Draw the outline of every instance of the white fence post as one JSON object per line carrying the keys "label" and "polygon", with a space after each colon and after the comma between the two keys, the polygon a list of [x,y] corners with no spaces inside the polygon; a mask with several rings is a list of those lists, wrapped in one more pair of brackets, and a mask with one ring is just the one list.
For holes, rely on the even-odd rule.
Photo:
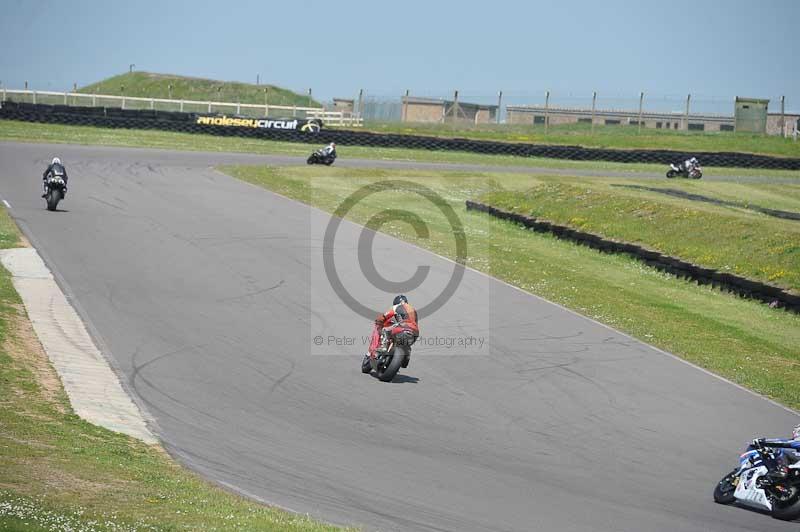
{"label": "white fence post", "polygon": [[154,108],[154,100],[155,99],[151,98],[150,103],[150,109],[153,110]]}
{"label": "white fence post", "polygon": [[237,115],[240,114],[241,114],[240,109],[241,109],[241,105],[240,102],[237,102],[236,111]]}
{"label": "white fence post", "polygon": [[66,105],[68,104],[67,99],[68,95],[66,91],[65,90],[63,97],[64,105]]}
{"label": "white fence post", "polygon": [[180,100],[180,107],[179,105],[180,112],[183,112],[184,110],[184,100]]}
{"label": "white fence post", "polygon": [[96,93],[92,95],[92,106],[95,107],[96,107]]}
{"label": "white fence post", "polygon": [[124,96],[122,98],[122,105],[121,103],[122,107],[121,107],[124,111],[125,107],[125,100],[126,100]]}
{"label": "white fence post", "polygon": [[33,104],[36,104],[36,91],[32,91],[32,100]]}
{"label": "white fence post", "polygon": [[208,103],[208,109],[207,111],[210,115],[212,107],[211,105],[211,102]]}

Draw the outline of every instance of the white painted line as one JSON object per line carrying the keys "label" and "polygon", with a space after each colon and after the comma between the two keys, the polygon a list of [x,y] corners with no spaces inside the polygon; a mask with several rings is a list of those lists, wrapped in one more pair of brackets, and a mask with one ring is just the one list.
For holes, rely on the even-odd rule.
{"label": "white painted line", "polygon": [[40,256],[34,248],[16,248],[0,251],[0,261],[12,275],[12,283],[20,295],[37,336],[60,377],[75,413],[86,421],[139,439],[150,444],[158,442],[149,430],[142,414],[122,387],[117,377],[100,351],[95,345],[77,313],[68,301]]}
{"label": "white painted line", "polygon": [[6,208],[11,208],[11,206],[9,202],[7,200],[3,199],[2,201]]}

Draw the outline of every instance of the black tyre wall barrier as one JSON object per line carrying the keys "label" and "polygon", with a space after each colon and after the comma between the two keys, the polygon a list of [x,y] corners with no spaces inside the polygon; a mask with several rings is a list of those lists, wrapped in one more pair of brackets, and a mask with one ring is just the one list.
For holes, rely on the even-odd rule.
{"label": "black tyre wall barrier", "polygon": [[614,241],[592,233],[585,232],[520,214],[502,210],[487,204],[466,200],[466,209],[483,212],[500,219],[510,221],[537,232],[548,232],[561,239],[567,240],[605,252],[626,254],[659,270],[684,278],[691,279],[702,285],[707,284],[744,297],[758,300],[796,313],[800,313],[800,297],[778,287],[732,274],[698,266],[680,259],[647,249],[635,244]]}
{"label": "black tyre wall barrier", "polygon": [[153,129],[228,136],[236,136],[317,144],[333,142],[343,145],[471,152],[476,153],[579,160],[591,160],[630,163],[646,163],[667,164],[684,160],[690,156],[696,156],[704,166],[800,170],[800,158],[788,158],[733,152],[694,152],[690,153],[668,150],[618,150],[573,146],[512,143],[454,138],[443,138],[414,135],[382,134],[365,131],[323,129],[315,133],[292,130],[198,124],[198,114],[149,110],[126,110],[115,108],[99,108],[58,106],[9,102],[4,102],[0,111],[0,118],[34,122],[88,125],[103,127],[137,129]]}

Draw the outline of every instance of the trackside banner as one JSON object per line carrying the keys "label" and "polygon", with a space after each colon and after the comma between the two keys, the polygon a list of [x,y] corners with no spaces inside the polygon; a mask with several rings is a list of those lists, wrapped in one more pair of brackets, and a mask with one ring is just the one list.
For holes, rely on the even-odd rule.
{"label": "trackside banner", "polygon": [[232,127],[271,129],[293,130],[297,130],[305,132],[318,132],[321,128],[321,121],[314,119],[271,119],[267,118],[261,119],[228,117],[224,115],[222,116],[200,116],[196,117],[196,125],[208,125]]}

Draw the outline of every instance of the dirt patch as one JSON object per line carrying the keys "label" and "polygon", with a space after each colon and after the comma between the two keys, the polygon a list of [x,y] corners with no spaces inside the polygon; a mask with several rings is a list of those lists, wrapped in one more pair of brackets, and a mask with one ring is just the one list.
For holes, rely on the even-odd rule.
{"label": "dirt patch", "polygon": [[15,437],[10,434],[0,432],[0,437],[7,440],[18,444],[32,447],[38,449],[56,449],[56,446],[33,440],[29,440],[21,439]]}
{"label": "dirt patch", "polygon": [[108,483],[102,482],[90,481],[68,473],[61,469],[57,468],[47,468],[43,480],[47,487],[58,492],[64,492],[73,491],[81,493],[82,497],[100,494],[107,493],[114,488],[118,488],[126,483],[117,480]]}
{"label": "dirt patch", "polygon": [[3,341],[3,347],[6,353],[13,359],[19,361],[31,370],[39,387],[42,398],[55,407],[60,413],[68,413],[68,402],[59,378],[37,337],[22,305],[16,304],[12,306],[16,312],[9,316],[8,323],[9,328],[7,336]]}
{"label": "dirt patch", "polygon": [[7,488],[26,495],[33,496],[43,493],[79,493],[84,498],[121,490],[131,482],[125,480],[109,478],[108,482],[89,480],[65,470],[56,459],[40,458],[22,458],[15,461],[19,471],[24,471],[24,480],[20,483],[14,483],[13,478],[10,483],[4,483]]}

